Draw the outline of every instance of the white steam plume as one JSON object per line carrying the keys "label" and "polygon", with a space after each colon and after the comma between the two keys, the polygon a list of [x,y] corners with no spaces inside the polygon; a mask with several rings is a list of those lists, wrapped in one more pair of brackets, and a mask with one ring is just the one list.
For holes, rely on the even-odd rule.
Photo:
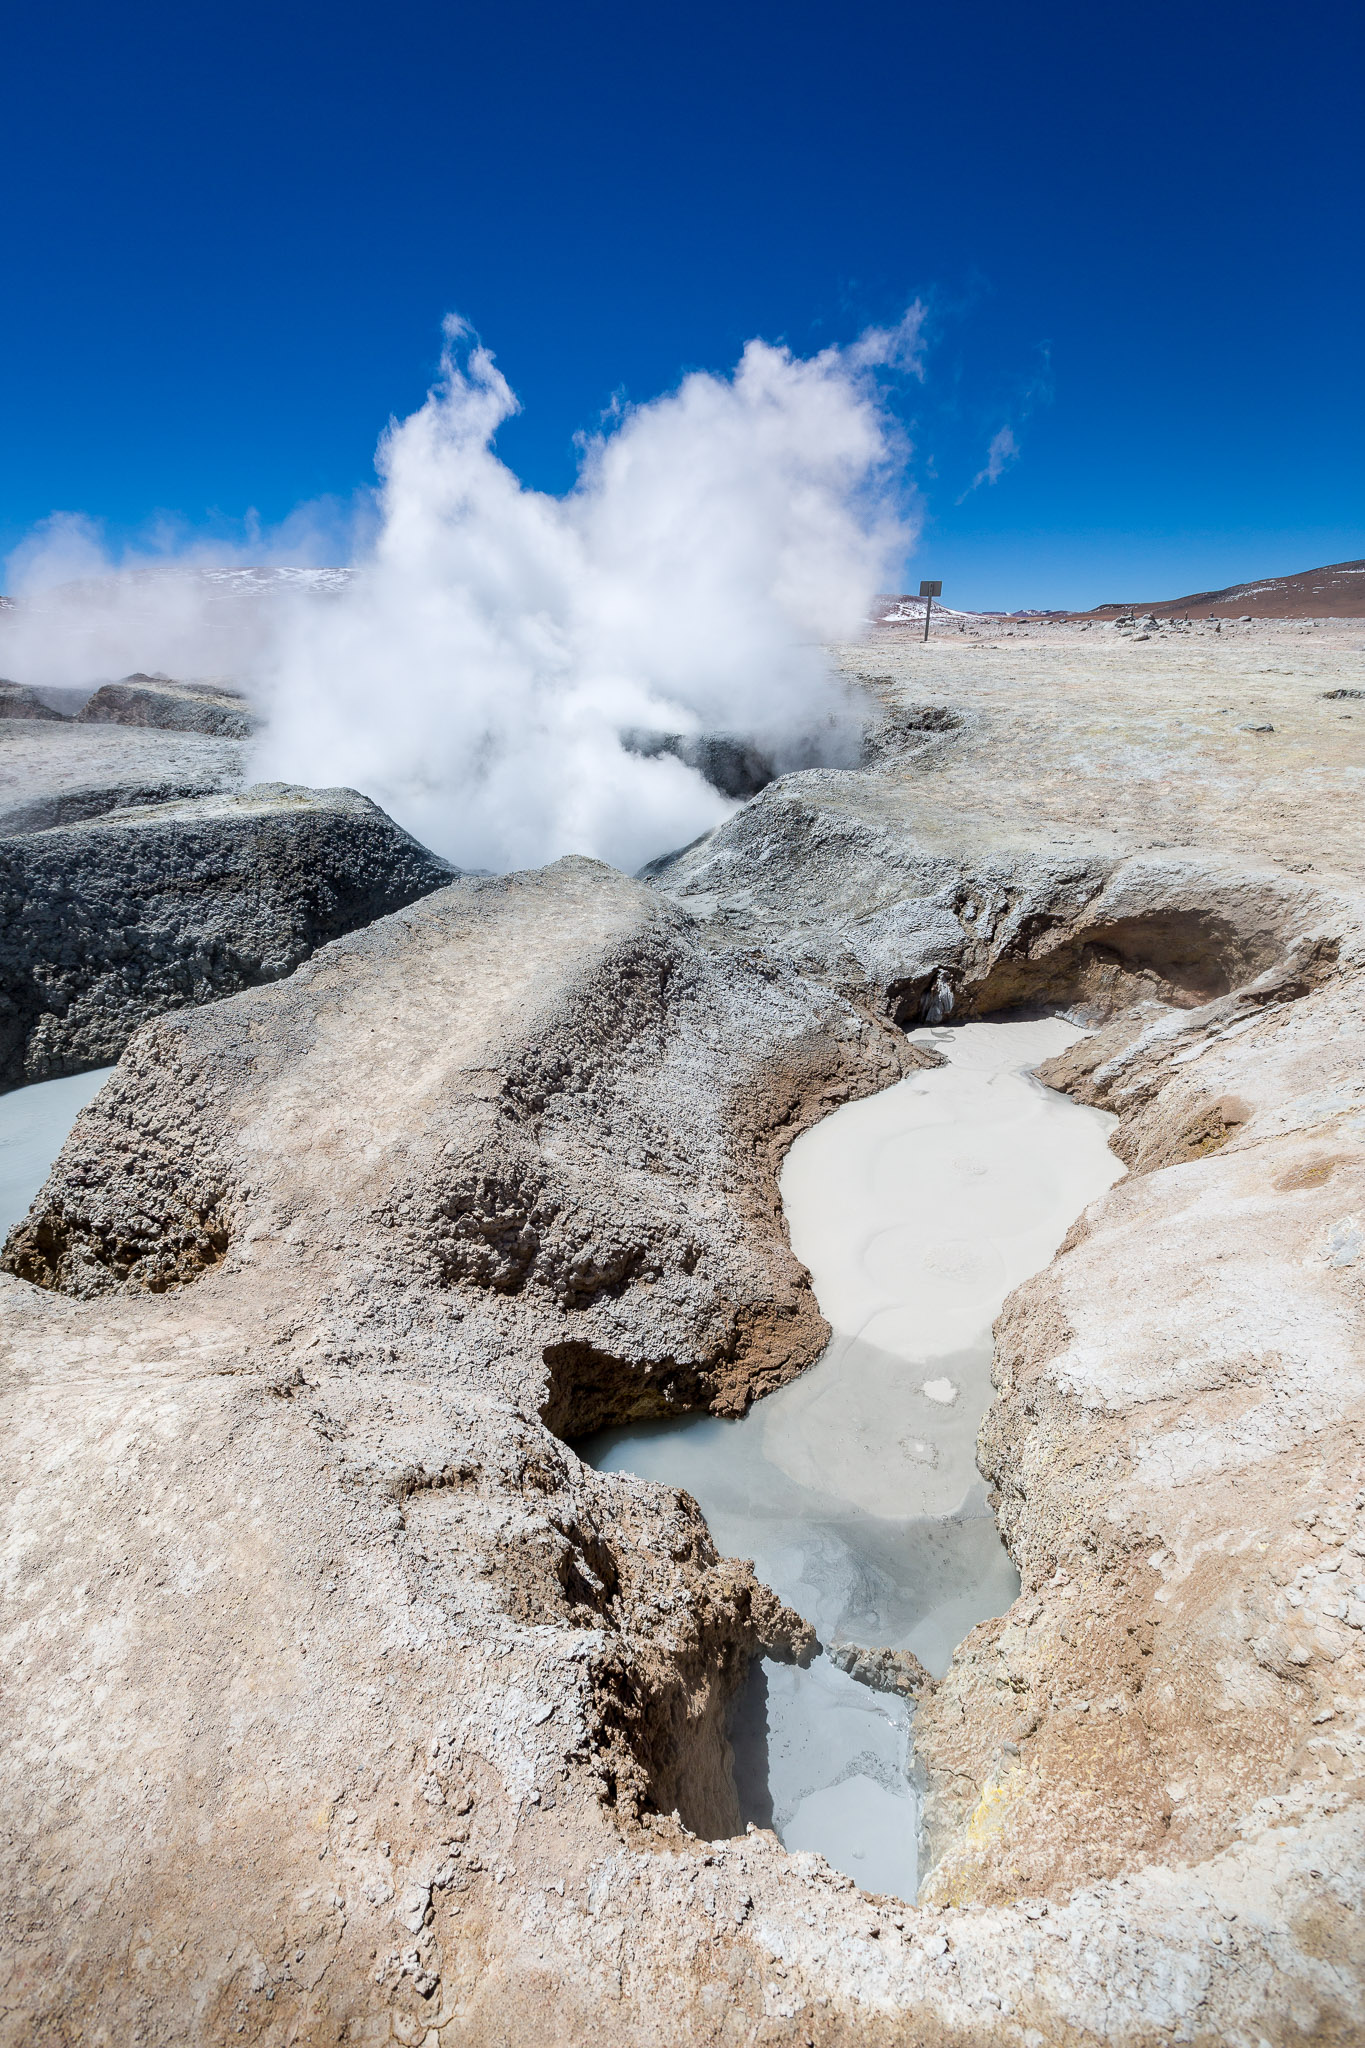
{"label": "white steam plume", "polygon": [[908,536],[887,495],[892,433],[865,356],[885,362],[905,333],[802,361],[779,348],[751,342],[732,378],[692,374],[676,392],[628,412],[586,448],[578,485],[559,500],[524,488],[492,451],[493,436],[517,403],[491,355],[451,321],[441,379],[418,413],[390,429],[379,449],[381,526],[367,572],[324,618],[299,619],[280,651],[262,773],[363,786],[422,838],[459,863],[505,869],[580,850],[629,868],[717,823],[730,807],[671,756],[646,760],[621,749],[621,730],[738,730],[778,749],[829,720],[840,704],[820,642],[857,633]]}
{"label": "white steam plume", "polygon": [[[790,762],[814,733],[830,736],[847,703],[822,644],[861,631],[874,593],[889,586],[913,535],[896,483],[903,452],[877,372],[917,369],[918,307],[899,325],[807,359],[752,341],[731,377],[691,374],[675,392],[623,413],[585,446],[577,485],[560,499],[526,489],[493,452],[494,435],[518,404],[490,353],[451,320],[440,380],[416,414],[390,427],[380,444],[377,528],[354,577],[326,602],[277,606],[238,655],[242,680],[262,696],[269,719],[254,768],[260,777],[362,788],[418,836],[461,865],[503,870],[581,851],[629,868],[717,823],[732,806],[672,755],[646,759],[621,747],[623,730],[740,732]],[[221,634],[198,670],[224,671]]]}

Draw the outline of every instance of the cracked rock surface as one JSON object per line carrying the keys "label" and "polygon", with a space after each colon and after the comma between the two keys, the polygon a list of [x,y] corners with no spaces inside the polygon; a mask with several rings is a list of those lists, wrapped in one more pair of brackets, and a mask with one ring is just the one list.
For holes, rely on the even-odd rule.
{"label": "cracked rock surface", "polygon": [[[1354,816],[1331,803],[1246,845],[1261,769],[1231,767],[1179,848],[1161,827],[1095,833],[1086,722],[1092,700],[1130,729],[1129,777],[1148,759],[1131,731],[1238,684],[1251,640],[1148,672],[1145,647],[1094,658],[1059,633],[1043,650],[879,647],[846,658],[887,671],[887,708],[947,703],[958,724],[894,723],[867,770],[786,777],[646,886],[577,860],[526,876],[459,882],[322,949],[289,979],[143,1026],[4,1254],[6,1808],[0,2041],[789,2044],[1353,2043],[1365,2032],[1361,1918],[1365,1580],[1365,949]],[[839,1102],[895,1080],[912,1054],[893,1022],[1033,1001],[1075,1004],[1099,1029],[1052,1065],[1050,1080],[1116,1112],[1128,1177],[1084,1213],[1055,1262],[1006,1303],[981,1454],[1024,1588],[1010,1615],[977,1628],[915,1710],[932,1857],[919,1904],[874,1897],[762,1831],[736,1836],[724,1712],[750,1654],[805,1655],[810,1632],[712,1543],[685,1494],[583,1467],[564,1439],[603,1422],[699,1404],[730,1413],[816,1356],[824,1329],[782,1227],[775,1172],[790,1137]]]}

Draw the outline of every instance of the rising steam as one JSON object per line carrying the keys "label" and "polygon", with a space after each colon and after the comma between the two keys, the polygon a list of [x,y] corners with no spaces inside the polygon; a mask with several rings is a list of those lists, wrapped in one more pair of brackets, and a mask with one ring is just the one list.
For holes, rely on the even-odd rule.
{"label": "rising steam", "polygon": [[[379,446],[377,522],[353,577],[325,601],[276,606],[235,630],[191,615],[202,579],[124,575],[103,592],[125,666],[240,675],[269,716],[254,769],[259,777],[362,788],[427,843],[461,865],[506,870],[576,850],[629,868],[717,823],[731,806],[680,760],[625,751],[622,731],[740,731],[782,761],[809,758],[812,737],[835,751],[844,701],[821,644],[859,632],[875,591],[886,588],[912,536],[895,485],[900,448],[878,373],[915,367],[918,308],[898,327],[807,359],[752,341],[731,377],[691,374],[674,393],[620,412],[583,449],[578,483],[559,499],[525,488],[493,451],[494,436],[518,403],[490,353],[451,320],[439,380],[418,412],[389,428]],[[138,653],[127,639],[130,604],[141,619]],[[111,641],[87,628],[86,661]]]}

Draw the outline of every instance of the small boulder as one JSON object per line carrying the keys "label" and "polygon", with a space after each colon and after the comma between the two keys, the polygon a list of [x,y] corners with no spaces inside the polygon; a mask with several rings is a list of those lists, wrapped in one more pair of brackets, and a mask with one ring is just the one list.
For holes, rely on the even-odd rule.
{"label": "small boulder", "polygon": [[934,1684],[931,1674],[912,1651],[886,1648],[863,1648],[847,1644],[827,1645],[829,1660],[856,1680],[872,1689],[907,1697],[912,1697]]}

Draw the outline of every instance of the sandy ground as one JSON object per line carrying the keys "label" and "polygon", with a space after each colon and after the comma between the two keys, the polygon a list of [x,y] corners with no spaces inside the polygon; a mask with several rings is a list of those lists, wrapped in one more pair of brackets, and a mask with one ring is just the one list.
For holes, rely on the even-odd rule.
{"label": "sandy ground", "polygon": [[1106,626],[1031,626],[1001,631],[934,629],[926,646],[912,629],[879,629],[867,643],[837,650],[839,665],[849,676],[890,677],[896,693],[950,704],[972,715],[970,728],[948,755],[932,760],[932,797],[1011,827],[1025,820],[1049,827],[1058,839],[1103,849],[1203,846],[1274,862],[1329,883],[1365,878],[1365,699],[1330,698],[1332,690],[1365,690],[1365,621],[1334,621],[1315,628],[1297,622],[1152,629],[1147,639]]}

